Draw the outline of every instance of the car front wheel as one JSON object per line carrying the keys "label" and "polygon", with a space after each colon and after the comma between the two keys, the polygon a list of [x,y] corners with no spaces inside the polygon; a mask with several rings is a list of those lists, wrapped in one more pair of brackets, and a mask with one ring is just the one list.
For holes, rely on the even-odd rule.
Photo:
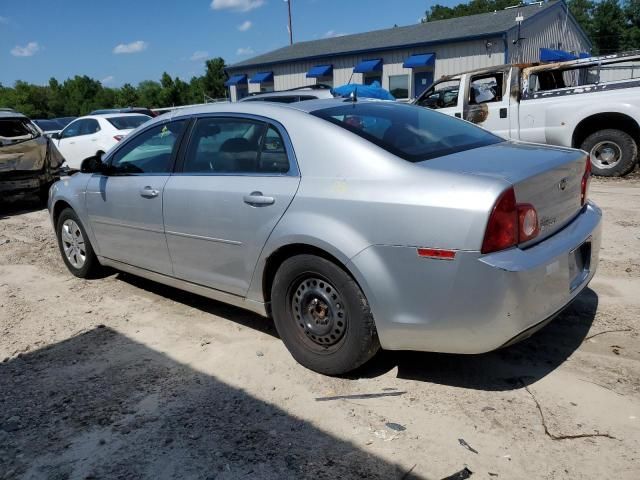
{"label": "car front wheel", "polygon": [[355,369],[373,357],[380,347],[373,317],[366,298],[358,285],[350,275],[331,261],[312,255],[297,255],[284,261],[276,273],[272,290],[272,305],[275,324],[279,335],[294,358],[302,365],[317,372],[329,375],[339,375]]}
{"label": "car front wheel", "polygon": [[95,274],[99,267],[98,261],[82,224],[74,211],[70,208],[66,208],[61,213],[57,221],[56,230],[59,247],[63,259],[67,267],[72,274],[81,278],[88,278]]}

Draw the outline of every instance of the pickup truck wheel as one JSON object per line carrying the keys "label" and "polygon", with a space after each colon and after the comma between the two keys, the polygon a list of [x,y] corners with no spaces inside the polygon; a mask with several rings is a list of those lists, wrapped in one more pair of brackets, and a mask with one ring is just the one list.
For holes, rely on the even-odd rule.
{"label": "pickup truck wheel", "polygon": [[82,278],[89,278],[93,276],[99,268],[99,264],[87,235],[79,219],[75,213],[71,208],[66,208],[61,213],[57,221],[56,230],[59,247],[64,262],[71,273],[76,276]]}
{"label": "pickup truck wheel", "polygon": [[623,176],[629,173],[634,169],[637,162],[638,148],[635,140],[628,133],[615,129],[604,129],[596,132],[588,136],[581,145],[581,148],[589,153],[592,164],[592,170],[595,175],[615,177]]}
{"label": "pickup truck wheel", "polygon": [[373,357],[380,347],[374,321],[367,300],[356,282],[342,269],[330,261],[313,255],[299,255],[287,259],[277,271],[272,288],[272,310],[277,330],[285,345],[295,359],[302,365],[317,372],[329,375],[340,375],[355,369]]}

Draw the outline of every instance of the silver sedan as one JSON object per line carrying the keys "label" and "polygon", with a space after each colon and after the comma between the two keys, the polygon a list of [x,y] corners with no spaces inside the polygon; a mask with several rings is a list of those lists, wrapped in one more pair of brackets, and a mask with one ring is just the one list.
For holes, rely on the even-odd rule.
{"label": "silver sedan", "polygon": [[469,123],[426,109],[402,104],[352,99],[310,101],[287,105],[258,102],[199,107],[161,116],[140,127],[104,156],[85,159],[82,172],[55,184],[50,191],[49,208],[64,262],[74,275],[87,278],[104,265],[251,310],[274,319],[280,337],[298,362],[324,374],[341,374],[364,364],[381,348],[473,354],[489,351],[525,338],[551,320],[585,288],[595,273],[601,237],[601,211],[586,198],[591,165],[583,151],[506,141]]}

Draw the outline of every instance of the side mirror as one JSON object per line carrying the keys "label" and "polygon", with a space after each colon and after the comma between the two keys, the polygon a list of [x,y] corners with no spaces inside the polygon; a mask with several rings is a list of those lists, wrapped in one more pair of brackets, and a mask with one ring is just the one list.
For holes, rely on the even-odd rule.
{"label": "side mirror", "polygon": [[59,139],[61,138],[60,133],[61,132],[55,132],[51,134],[50,133],[50,138],[55,139]]}
{"label": "side mirror", "polygon": [[84,159],[81,164],[80,171],[83,173],[103,173],[105,170],[105,166],[102,162],[102,155],[95,155]]}

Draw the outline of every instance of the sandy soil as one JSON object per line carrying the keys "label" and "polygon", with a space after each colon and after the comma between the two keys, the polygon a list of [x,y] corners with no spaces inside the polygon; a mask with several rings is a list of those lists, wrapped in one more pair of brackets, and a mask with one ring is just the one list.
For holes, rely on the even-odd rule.
{"label": "sandy soil", "polygon": [[61,260],[46,212],[26,202],[3,206],[0,217],[0,478],[120,478],[269,479],[326,478],[441,479],[467,468],[473,478],[640,479],[640,178],[621,180],[594,180],[591,197],[605,210],[604,242],[599,272],[588,290],[563,314],[531,339],[508,349],[479,356],[384,352],[359,372],[347,378],[328,378],[309,372],[295,363],[279,340],[271,322],[249,313],[114,271],[99,280],[83,281],[68,274]]}

